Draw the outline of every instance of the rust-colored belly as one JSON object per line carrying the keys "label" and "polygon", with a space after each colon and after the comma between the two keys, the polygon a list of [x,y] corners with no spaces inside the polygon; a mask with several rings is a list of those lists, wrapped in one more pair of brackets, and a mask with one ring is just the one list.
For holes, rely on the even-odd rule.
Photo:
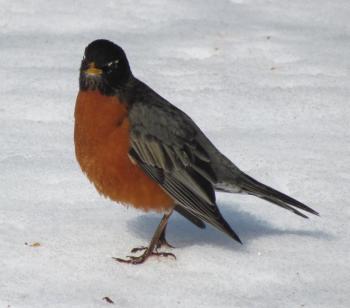
{"label": "rust-colored belly", "polygon": [[127,116],[127,108],[114,96],[103,96],[97,91],[81,91],[78,95],[75,110],[75,126],[74,137],[76,157],[82,169],[99,192],[110,199],[145,210],[151,210],[162,211],[173,207],[174,203],[170,196],[161,189],[160,186],[149,177],[136,165],[132,163],[128,156],[129,146],[129,122]]}

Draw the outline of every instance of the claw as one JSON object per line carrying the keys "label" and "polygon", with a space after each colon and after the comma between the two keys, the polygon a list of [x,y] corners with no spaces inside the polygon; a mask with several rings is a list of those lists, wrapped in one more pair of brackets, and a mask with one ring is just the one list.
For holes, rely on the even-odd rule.
{"label": "claw", "polygon": [[172,253],[164,252],[156,252],[148,253],[147,250],[140,256],[132,256],[128,255],[127,258],[129,259],[124,259],[113,257],[112,258],[117,261],[122,263],[135,264],[140,264],[144,262],[148,257],[153,256],[172,257],[176,260],[176,256]]}
{"label": "claw", "polygon": [[137,247],[132,249],[131,252],[131,253],[135,253],[139,251],[147,250],[148,247],[142,246],[141,247]]}
{"label": "claw", "polygon": [[123,259],[121,258],[113,257],[111,258],[119,262],[124,263],[130,263],[130,260]]}
{"label": "claw", "polygon": [[150,255],[160,256],[167,257],[171,256],[172,257],[176,260],[176,256],[172,253],[164,252],[154,252]]}
{"label": "claw", "polygon": [[122,263],[135,264],[140,264],[144,262],[144,261],[148,258],[143,255],[142,255],[138,257],[132,256],[128,256],[126,257],[130,259],[113,258],[115,257],[112,258],[117,261]]}

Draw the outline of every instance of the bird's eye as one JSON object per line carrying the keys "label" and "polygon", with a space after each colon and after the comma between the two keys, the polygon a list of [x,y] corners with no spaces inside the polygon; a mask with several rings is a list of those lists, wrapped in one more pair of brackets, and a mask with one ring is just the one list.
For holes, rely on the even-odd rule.
{"label": "bird's eye", "polygon": [[102,69],[103,69],[105,73],[110,74],[113,70],[117,68],[119,60],[115,60],[113,61],[106,63],[108,64],[103,65]]}
{"label": "bird's eye", "polygon": [[112,61],[106,64],[108,65],[105,65],[109,68],[117,67],[117,66],[119,62],[119,60],[114,60],[116,61]]}

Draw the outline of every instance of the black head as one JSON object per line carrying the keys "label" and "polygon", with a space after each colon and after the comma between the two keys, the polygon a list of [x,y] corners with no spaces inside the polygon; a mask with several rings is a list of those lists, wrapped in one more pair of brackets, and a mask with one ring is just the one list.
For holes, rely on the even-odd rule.
{"label": "black head", "polygon": [[94,41],[87,46],[85,50],[84,57],[81,63],[80,72],[80,90],[99,90],[102,94],[109,95],[113,95],[115,91],[123,87],[132,77],[132,75],[128,61],[122,48],[110,41],[102,39]]}

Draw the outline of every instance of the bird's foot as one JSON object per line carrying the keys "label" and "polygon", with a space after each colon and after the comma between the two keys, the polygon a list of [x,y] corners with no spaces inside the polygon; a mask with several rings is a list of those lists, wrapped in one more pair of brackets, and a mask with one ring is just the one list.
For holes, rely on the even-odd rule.
{"label": "bird's foot", "polygon": [[173,257],[176,260],[176,256],[172,253],[166,252],[162,252],[158,251],[162,246],[166,246],[172,248],[174,247],[166,241],[165,234],[166,226],[169,218],[172,212],[169,213],[165,213],[159,225],[156,230],[148,247],[143,247],[145,246],[135,248],[131,250],[132,254],[137,252],[142,251],[144,252],[139,256],[129,256],[125,259],[117,258],[112,258],[119,262],[133,264],[141,264],[147,260],[151,256]]}
{"label": "bird's foot", "polygon": [[[176,260],[176,256],[172,253],[164,252],[152,251],[154,252],[149,252],[147,247],[138,247],[140,248],[135,248],[131,251],[134,252],[136,252],[140,250],[145,250],[143,254],[139,256],[127,256],[127,259],[117,258],[113,257],[113,259],[117,261],[122,263],[137,264],[141,264],[149,258],[147,257],[153,256],[172,257]],[[137,250],[134,249],[139,249]]]}
{"label": "bird's foot", "polygon": [[[156,253],[157,251],[157,250],[163,247],[171,248],[175,248],[175,247],[168,243],[166,239],[164,238],[160,238],[157,243],[156,246]],[[136,247],[131,250],[131,253],[135,253],[140,251],[144,251],[148,249],[148,247],[144,246],[139,246],[141,247]]]}
{"label": "bird's foot", "polygon": [[161,237],[163,238],[160,238],[158,242],[156,248],[157,246],[157,250],[158,249],[162,247],[173,248],[176,248],[173,245],[169,244],[165,238],[166,237]]}

